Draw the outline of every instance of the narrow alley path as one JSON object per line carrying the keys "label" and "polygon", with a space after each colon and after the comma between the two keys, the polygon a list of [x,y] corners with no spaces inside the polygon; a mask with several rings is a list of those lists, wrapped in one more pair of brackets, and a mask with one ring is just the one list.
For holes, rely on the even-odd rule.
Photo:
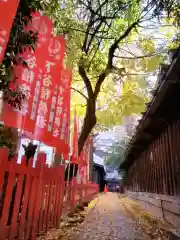
{"label": "narrow alley path", "polygon": [[117,193],[107,193],[101,195],[98,199],[96,204],[90,211],[87,216],[84,222],[78,226],[68,239],[69,240],[82,240],[86,239],[88,240],[92,239],[107,240],[123,240],[127,239],[131,240],[147,240],[150,238],[143,233],[141,229],[138,227],[136,223],[127,212],[124,207],[120,202],[119,197],[118,199]]}

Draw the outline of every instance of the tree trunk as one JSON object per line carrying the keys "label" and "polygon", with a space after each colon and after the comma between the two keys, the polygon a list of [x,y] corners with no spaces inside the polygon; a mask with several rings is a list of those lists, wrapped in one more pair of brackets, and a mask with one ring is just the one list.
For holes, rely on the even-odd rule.
{"label": "tree trunk", "polygon": [[83,125],[80,136],[78,142],[78,147],[79,157],[85,142],[88,136],[91,132],[93,128],[96,124],[96,118],[95,111],[96,113],[95,104],[95,99],[88,99],[87,103],[86,114],[84,120]]}

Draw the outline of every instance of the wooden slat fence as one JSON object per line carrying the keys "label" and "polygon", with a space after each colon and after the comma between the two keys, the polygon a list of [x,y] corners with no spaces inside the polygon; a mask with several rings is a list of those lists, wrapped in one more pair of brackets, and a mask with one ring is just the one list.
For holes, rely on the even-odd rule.
{"label": "wooden slat fence", "polygon": [[134,159],[134,162],[128,170],[127,175],[127,179],[126,186],[128,190],[138,192],[146,192],[176,196],[180,196],[180,122],[179,120],[170,125],[159,135],[151,144],[141,155]]}

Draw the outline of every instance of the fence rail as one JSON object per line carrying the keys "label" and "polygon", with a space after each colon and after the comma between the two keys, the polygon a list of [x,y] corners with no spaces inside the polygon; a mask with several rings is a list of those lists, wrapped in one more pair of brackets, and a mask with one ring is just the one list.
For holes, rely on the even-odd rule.
{"label": "fence rail", "polygon": [[10,239],[8,240],[17,239],[36,239],[37,234],[43,233],[52,228],[58,228],[60,222],[60,218],[64,207],[65,209],[72,210],[78,202],[90,200],[98,191],[98,186],[92,183],[82,184],[77,184],[75,180],[71,183],[70,198],[63,203],[65,182],[64,181],[64,165],[53,168],[48,167],[45,163],[46,161],[46,155],[43,153],[39,153],[35,167],[33,167],[33,160],[28,161],[28,166],[24,156],[20,165],[17,162],[17,158],[8,160],[8,150],[5,148],[0,148],[0,240]]}
{"label": "fence rail", "polygon": [[151,143],[151,144],[141,155],[134,159],[134,162],[128,171],[126,185],[128,189],[132,191],[143,192],[148,192],[176,196],[180,196],[180,176],[179,178],[180,170],[180,122],[179,120],[171,124],[170,124],[160,136]]}

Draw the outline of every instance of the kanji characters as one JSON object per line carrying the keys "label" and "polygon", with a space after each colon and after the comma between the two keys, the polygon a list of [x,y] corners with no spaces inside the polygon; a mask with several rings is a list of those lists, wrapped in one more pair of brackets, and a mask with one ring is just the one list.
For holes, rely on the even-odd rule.
{"label": "kanji characters", "polygon": [[48,49],[50,55],[55,55],[59,53],[61,49],[61,45],[60,41],[56,40],[58,39],[51,38],[50,43]]}
{"label": "kanji characters", "polygon": [[30,96],[30,86],[25,83],[24,82],[21,86],[20,84],[20,88],[23,93],[28,97]]}
{"label": "kanji characters", "polygon": [[28,55],[27,59],[26,60],[28,67],[32,69],[36,67],[37,66],[36,63],[36,57],[32,55]]}
{"label": "kanji characters", "polygon": [[54,95],[57,95],[58,93],[58,86],[56,85],[54,89]]}
{"label": "kanji characters", "polygon": [[63,103],[63,97],[62,96],[58,96],[58,104],[60,107]]}
{"label": "kanji characters", "polygon": [[31,113],[30,119],[33,120],[35,120],[36,116],[37,103],[34,101],[33,102]]}
{"label": "kanji characters", "polygon": [[55,119],[55,123],[59,128],[60,124],[60,117],[56,117]]}
{"label": "kanji characters", "polygon": [[50,114],[48,126],[48,131],[51,132],[52,130],[52,124],[54,119],[55,113],[55,112],[56,99],[57,99],[54,95],[52,98],[52,102],[50,112]]}
{"label": "kanji characters", "polygon": [[50,92],[49,88],[46,87],[42,87],[41,94],[41,98],[45,100],[48,100],[50,96]]}
{"label": "kanji characters", "polygon": [[55,66],[55,63],[54,62],[46,61],[45,68],[46,66],[47,72],[48,73],[52,72],[51,71],[51,67]]}
{"label": "kanji characters", "polygon": [[26,82],[31,84],[33,82],[34,78],[34,72],[33,71],[26,68],[24,70],[23,68],[22,76],[22,80]]}
{"label": "kanji characters", "polygon": [[59,90],[59,94],[62,95],[64,91],[64,90],[60,85]]}
{"label": "kanji characters", "polygon": [[62,113],[62,107],[61,106],[57,106],[56,112],[57,116],[61,115]]}
{"label": "kanji characters", "polygon": [[48,88],[49,87],[52,85],[52,79],[51,75],[49,75],[45,74],[43,78],[43,86]]}
{"label": "kanji characters", "polygon": [[47,103],[41,100],[39,103],[38,114],[41,115],[46,115],[47,111],[48,113]]}
{"label": "kanji characters", "polygon": [[45,120],[44,116],[40,115],[37,116],[36,125],[40,128],[45,128],[46,124],[46,118]]}
{"label": "kanji characters", "polygon": [[63,122],[62,123],[61,134],[60,139],[63,140],[65,136],[65,132],[66,118],[66,114],[64,114]]}
{"label": "kanji characters", "polygon": [[58,137],[59,135],[59,131],[56,127],[53,131],[53,137]]}

